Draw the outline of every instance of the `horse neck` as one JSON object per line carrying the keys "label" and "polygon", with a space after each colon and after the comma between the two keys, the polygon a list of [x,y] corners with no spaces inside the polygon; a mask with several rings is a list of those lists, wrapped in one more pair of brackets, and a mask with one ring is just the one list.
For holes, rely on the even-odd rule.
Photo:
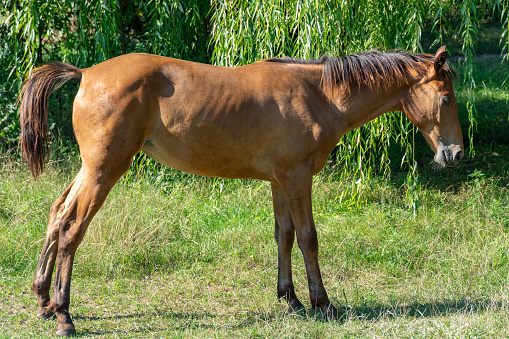
{"label": "horse neck", "polygon": [[402,102],[408,94],[408,90],[416,80],[410,82],[404,81],[400,82],[396,82],[391,86],[387,88],[380,87],[378,88],[370,88],[364,85],[346,90],[338,90],[332,100],[333,104],[337,107],[337,111],[340,116],[342,134],[359,127],[387,112],[394,111],[403,111],[403,107]]}

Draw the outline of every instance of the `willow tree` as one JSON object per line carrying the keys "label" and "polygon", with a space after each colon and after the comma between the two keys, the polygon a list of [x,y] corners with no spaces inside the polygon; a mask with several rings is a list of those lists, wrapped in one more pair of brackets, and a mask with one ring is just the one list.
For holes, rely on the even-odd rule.
{"label": "willow tree", "polygon": [[[424,29],[435,37],[434,50],[444,43],[444,38],[453,27],[461,39],[465,65],[461,80],[468,85],[467,109],[470,121],[469,138],[471,143],[476,120],[473,72],[475,51],[474,38],[480,25],[487,16],[500,21],[502,26],[501,44],[507,53],[509,45],[509,0],[368,0],[364,1],[346,0],[143,0],[0,0],[0,40],[10,42],[2,62],[8,68],[10,77],[20,82],[37,64],[58,60],[86,67],[117,55],[132,52],[146,52],[227,66],[241,65],[269,57],[281,57],[316,58],[324,54],[341,55],[377,48],[381,51],[399,49],[424,53],[421,44]],[[388,144],[397,139],[404,151],[401,162],[408,170],[408,195],[413,206],[416,202],[416,164],[414,154],[415,128],[399,113],[392,113],[383,116],[343,137],[338,146],[339,175],[354,178],[350,195],[359,192],[366,177],[376,167],[382,174],[389,171]]]}

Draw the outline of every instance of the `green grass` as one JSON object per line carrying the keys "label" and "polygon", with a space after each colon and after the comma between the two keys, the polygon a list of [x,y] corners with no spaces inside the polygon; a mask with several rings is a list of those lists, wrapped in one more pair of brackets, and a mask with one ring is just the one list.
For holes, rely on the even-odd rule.
{"label": "green grass", "polygon": [[[294,249],[294,276],[298,293],[305,303],[307,312],[287,315],[285,305],[275,300],[277,253],[273,235],[272,211],[268,184],[260,182],[186,178],[155,187],[146,179],[122,182],[114,188],[106,203],[92,223],[76,258],[73,278],[71,311],[80,336],[93,338],[156,337],[356,337],[470,337],[509,334],[508,289],[509,211],[508,172],[487,176],[482,166],[464,179],[459,176],[451,178],[452,189],[427,183],[421,193],[421,209],[415,219],[405,205],[404,188],[395,182],[374,177],[365,188],[362,204],[350,209],[338,200],[344,185],[321,176],[316,179],[314,190],[314,210],[320,242],[320,258],[325,284],[333,302],[348,313],[345,324],[324,322],[321,313],[310,311],[303,261],[298,249]],[[36,301],[29,288],[44,235],[48,209],[77,171],[77,164],[52,164],[39,180],[33,181],[12,157],[3,155],[0,186],[0,316],[4,337],[51,337],[55,329],[55,321],[42,322],[35,319]]]}
{"label": "green grass", "polygon": [[[390,179],[373,176],[364,185],[358,204],[349,204],[339,198],[349,183],[335,181],[329,170],[317,177],[314,184],[314,212],[320,244],[320,259],[325,285],[333,303],[346,312],[346,323],[325,322],[321,314],[310,309],[304,264],[298,248],[293,249],[293,267],[297,293],[306,306],[306,312],[287,314],[284,303],[276,301],[277,251],[273,235],[273,218],[269,184],[259,181],[200,178],[161,168],[149,178],[143,174],[143,160],[114,188],[90,227],[76,257],[71,288],[71,313],[80,336],[90,338],[135,338],[158,337],[195,338],[281,338],[393,337],[397,338],[462,337],[509,337],[509,145],[508,85],[503,83],[507,73],[507,64],[500,65],[500,58],[484,58],[477,61],[475,94],[479,121],[475,137],[475,157],[464,159],[458,167],[435,171],[431,167],[432,153],[419,136],[417,140],[417,156],[421,185],[419,213],[415,218],[406,204],[405,187],[406,170],[398,167],[396,158]],[[35,318],[36,301],[30,287],[44,236],[50,207],[78,172],[79,164],[76,156],[54,155],[45,173],[35,182],[19,162],[17,154],[2,152],[0,159],[0,338],[45,338],[54,336],[57,321],[42,322]],[[465,86],[458,81],[456,88],[462,124],[466,129]]]}

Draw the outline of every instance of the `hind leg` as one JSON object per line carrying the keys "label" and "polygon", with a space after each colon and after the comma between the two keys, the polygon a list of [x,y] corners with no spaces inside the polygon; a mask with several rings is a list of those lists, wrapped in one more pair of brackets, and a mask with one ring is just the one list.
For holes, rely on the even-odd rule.
{"label": "hind leg", "polygon": [[49,221],[46,234],[39,261],[36,270],[35,276],[31,288],[36,293],[39,307],[37,313],[37,317],[43,319],[50,319],[54,314],[47,306],[50,300],[49,292],[51,284],[51,280],[58,249],[59,225],[62,215],[73,199],[82,181],[79,173],[76,178],[59,198],[51,207]]}
{"label": "hind leg", "polygon": [[64,336],[74,335],[76,332],[69,313],[71,276],[75,253],[84,236],[89,224],[94,216],[102,205],[107,195],[118,179],[129,167],[132,157],[130,156],[120,163],[116,162],[104,163],[100,166],[84,164],[71,190],[71,193],[79,180],[80,184],[73,195],[68,194],[65,206],[57,222],[59,226],[58,233],[58,248],[57,252],[53,296],[45,308],[46,312],[54,312],[58,320],[57,335]]}
{"label": "hind leg", "polygon": [[[142,146],[142,138],[138,138],[134,141],[128,138],[120,139],[118,133],[110,133],[107,142],[101,143],[91,138],[84,139],[77,133],[78,140],[82,156],[82,167],[63,202],[55,213],[52,222],[53,238],[48,239],[49,244],[53,242],[55,247],[48,251],[52,256],[40,255],[50,259],[41,259],[47,262],[46,267],[56,261],[53,293],[49,302],[43,300],[43,311],[45,315],[55,314],[58,322],[57,335],[62,336],[70,336],[76,333],[74,325],[69,314],[71,277],[74,258],[77,248],[82,241],[89,224],[105,200],[109,192],[119,179],[128,169],[134,156]],[[47,283],[51,280],[51,276],[40,279]],[[97,132],[96,137],[101,136]]]}
{"label": "hind leg", "polygon": [[82,158],[82,168],[69,193],[64,199],[65,203],[59,210],[52,224],[52,237],[48,238],[47,250],[43,251],[41,267],[48,267],[55,261],[54,289],[50,301],[46,302],[48,294],[44,289],[52,277],[47,273],[37,274],[36,279],[43,282],[40,295],[45,313],[54,312],[58,320],[57,334],[63,336],[75,335],[75,329],[69,314],[71,275],[75,253],[84,236],[90,222],[101,206],[110,190],[129,167],[134,156],[139,151],[158,120],[158,92],[141,84],[149,83],[157,87],[158,83],[151,80],[143,81],[137,78],[131,83],[121,86],[122,81],[133,79],[123,72],[121,78],[108,78],[90,69],[83,77],[73,108],[73,125]]}

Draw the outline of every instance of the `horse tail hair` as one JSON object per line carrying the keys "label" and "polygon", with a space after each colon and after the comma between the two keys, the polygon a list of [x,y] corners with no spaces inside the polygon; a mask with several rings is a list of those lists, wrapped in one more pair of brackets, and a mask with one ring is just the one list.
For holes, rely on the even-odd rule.
{"label": "horse tail hair", "polygon": [[71,80],[79,82],[81,81],[82,74],[81,70],[73,66],[58,62],[45,65],[35,69],[25,81],[19,94],[17,104],[21,103],[19,112],[21,129],[20,138],[22,157],[26,162],[32,174],[36,178],[43,170],[47,148],[48,132],[49,128],[48,123],[48,111],[49,97],[52,92]]}

